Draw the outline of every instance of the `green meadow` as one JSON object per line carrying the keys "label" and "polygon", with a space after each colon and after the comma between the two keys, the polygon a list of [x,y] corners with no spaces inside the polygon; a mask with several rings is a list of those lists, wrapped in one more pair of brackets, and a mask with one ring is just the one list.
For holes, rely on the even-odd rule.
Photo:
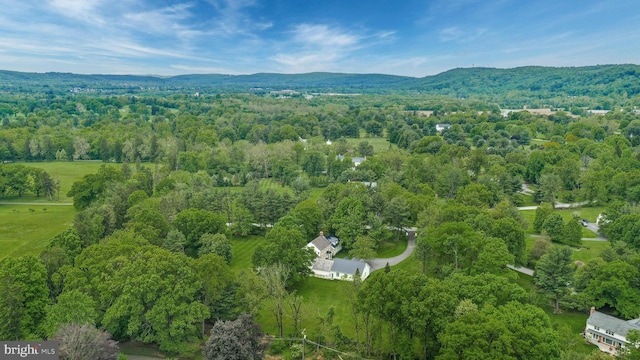
{"label": "green meadow", "polygon": [[[70,202],[73,200],[66,195],[74,182],[82,178],[84,175],[97,172],[100,167],[106,163],[99,161],[54,161],[52,162],[27,162],[19,164],[31,167],[40,168],[44,170],[52,177],[59,180],[60,188],[59,194],[52,201],[44,196],[36,197],[32,195],[25,195],[21,197],[13,196],[2,199],[2,201],[11,202]],[[113,164],[109,166],[120,166]]]}
{"label": "green meadow", "polygon": [[391,149],[397,149],[397,145],[393,144],[390,144],[386,138],[380,137],[375,138],[373,137],[363,137],[359,138],[345,138],[347,142],[357,149],[358,143],[365,141],[369,143],[373,148],[374,154],[378,154],[387,151]]}
{"label": "green meadow", "polygon": [[31,205],[0,205],[0,259],[10,256],[31,255],[38,255],[47,245],[49,239],[71,226],[76,212],[74,206],[56,206],[40,205],[35,203]]}

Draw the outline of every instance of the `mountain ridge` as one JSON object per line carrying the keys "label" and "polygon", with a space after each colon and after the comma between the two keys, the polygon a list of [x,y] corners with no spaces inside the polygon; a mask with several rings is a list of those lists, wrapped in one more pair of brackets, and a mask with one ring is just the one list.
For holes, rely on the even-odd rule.
{"label": "mountain ridge", "polygon": [[604,96],[629,98],[640,94],[640,65],[630,64],[566,67],[525,66],[505,69],[488,67],[456,68],[437,74],[418,78],[398,75],[315,72],[295,74],[271,73],[261,73],[242,75],[210,74],[188,74],[165,77],[148,75],[82,74],[49,72],[45,73],[32,73],[0,70],[0,92],[38,92],[59,93],[85,91],[93,91],[105,93],[191,93],[195,91],[209,93],[267,92],[287,89],[302,92],[335,92],[388,94],[393,93],[407,93],[441,95],[459,98],[479,97],[487,100],[496,101],[507,96],[535,99],[572,96],[600,97]]}

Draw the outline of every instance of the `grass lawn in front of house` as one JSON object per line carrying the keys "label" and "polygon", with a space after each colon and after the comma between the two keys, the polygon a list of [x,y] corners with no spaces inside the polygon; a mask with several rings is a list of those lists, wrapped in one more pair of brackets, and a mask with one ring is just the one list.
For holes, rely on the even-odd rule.
{"label": "grass lawn in front of house", "polygon": [[386,240],[379,243],[377,251],[377,258],[389,258],[397,256],[403,253],[406,249],[408,244],[408,240],[407,236],[402,235],[398,241],[397,238],[394,234],[393,240]]}

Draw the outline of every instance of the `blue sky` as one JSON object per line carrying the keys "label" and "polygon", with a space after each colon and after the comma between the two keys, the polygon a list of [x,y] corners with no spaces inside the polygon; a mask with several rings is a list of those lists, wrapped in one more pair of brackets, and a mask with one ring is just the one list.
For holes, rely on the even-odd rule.
{"label": "blue sky", "polygon": [[152,0],[0,0],[0,69],[16,71],[170,75],[196,73],[246,74],[261,72],[300,73],[319,71],[358,73],[382,73],[420,77],[439,73],[453,68],[479,66],[507,68],[526,65],[569,66],[640,62],[640,8],[636,0],[582,1],[556,0],[311,0],[209,0],[187,1]]}

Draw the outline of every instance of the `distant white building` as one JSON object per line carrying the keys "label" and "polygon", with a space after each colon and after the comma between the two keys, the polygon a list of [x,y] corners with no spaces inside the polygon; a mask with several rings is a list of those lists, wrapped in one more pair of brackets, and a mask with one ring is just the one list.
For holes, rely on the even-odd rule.
{"label": "distant white building", "polygon": [[[352,157],[351,160],[354,166],[352,167],[352,171],[353,170],[363,162],[366,160],[366,156],[364,157]],[[342,161],[344,161],[345,157],[344,155],[336,155],[336,159],[338,159]]]}
{"label": "distant white building", "polygon": [[605,115],[611,110],[587,110],[588,113],[594,115]]}
{"label": "distant white building", "polygon": [[447,130],[453,125],[449,124],[441,123],[443,124],[436,124],[436,130],[439,134],[440,133],[445,130]]}

